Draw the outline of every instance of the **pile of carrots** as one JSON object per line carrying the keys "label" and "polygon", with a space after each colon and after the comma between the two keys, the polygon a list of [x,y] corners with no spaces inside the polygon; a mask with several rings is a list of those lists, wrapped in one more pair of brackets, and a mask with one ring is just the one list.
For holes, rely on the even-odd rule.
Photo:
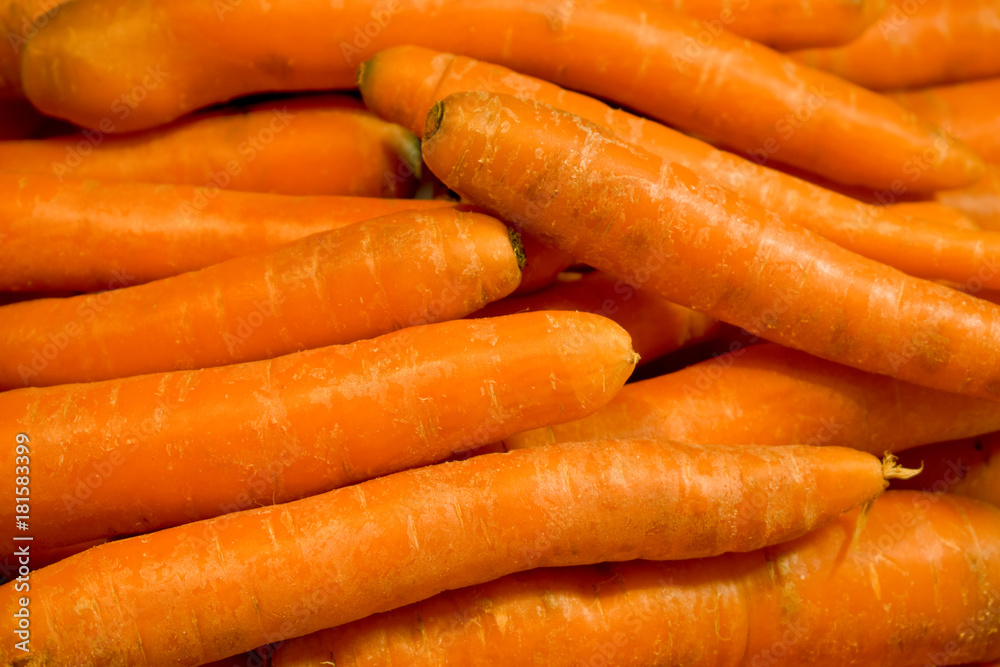
{"label": "pile of carrots", "polygon": [[259,3],[236,0],[0,0],[0,21],[10,45],[0,48],[0,472],[0,664],[18,667],[420,665],[688,666],[700,667],[1000,665],[1000,0],[614,0],[362,0]]}

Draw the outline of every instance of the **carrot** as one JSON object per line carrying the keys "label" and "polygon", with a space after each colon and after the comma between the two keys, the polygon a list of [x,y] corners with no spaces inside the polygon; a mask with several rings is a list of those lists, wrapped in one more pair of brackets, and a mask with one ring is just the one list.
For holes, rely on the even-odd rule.
{"label": "carrot", "polygon": [[992,0],[923,0],[919,2],[892,0],[886,13],[856,40],[844,46],[824,49],[807,49],[789,54],[807,65],[825,70],[870,89],[885,90],[931,86],[1000,75],[1000,7]]}
{"label": "carrot", "polygon": [[525,234],[521,236],[525,258],[521,281],[516,290],[520,294],[532,293],[553,283],[560,272],[564,271],[572,262],[572,258],[567,254],[557,249],[549,247],[544,244],[532,234]]}
{"label": "carrot", "polygon": [[1000,77],[987,80],[901,92],[892,95],[893,99],[972,147],[986,161],[1000,164],[1000,115],[995,110],[1000,107]]}
{"label": "carrot", "polygon": [[[967,230],[980,230],[981,228],[978,224],[965,214],[957,209],[934,201],[902,201],[889,205],[889,209],[897,213],[907,217],[948,227]],[[947,242],[952,240],[943,234],[941,239]],[[980,238],[991,238],[988,236]]]}
{"label": "carrot", "polygon": [[837,362],[934,388],[982,398],[1000,399],[1000,308],[943,286],[913,278],[852,253],[698,178],[693,172],[626,143],[582,119],[539,104],[487,93],[460,93],[437,103],[429,115],[423,143],[424,162],[450,187],[478,205],[598,269],[666,298],[780,343]]}
{"label": "carrot", "polygon": [[[973,278],[979,280],[985,260],[1000,262],[1000,237],[957,232],[895,214],[895,209],[868,205],[724,151],[653,122],[611,108],[598,101],[516,73],[502,67],[407,45],[383,51],[362,66],[358,81],[367,106],[384,119],[408,127],[420,137],[427,112],[435,101],[452,93],[473,90],[511,94],[572,112],[665,159],[689,168],[709,182],[732,189],[739,197],[755,202],[859,254],[890,265],[918,277],[964,283]],[[906,190],[913,178],[906,178],[890,191],[874,193],[879,201],[892,201]],[[903,171],[920,173],[923,158],[915,158]],[[959,225],[952,214],[948,227],[972,227],[967,223]],[[991,283],[1000,289],[1000,272],[990,277]],[[941,223],[939,205],[931,203],[933,214]],[[926,210],[926,203],[917,206]]]}
{"label": "carrot", "polygon": [[735,34],[780,50],[786,50],[846,44],[854,39],[883,14],[886,7],[886,0],[862,0],[858,2],[844,2],[837,0],[825,0],[821,2],[805,2],[801,0],[770,0],[766,2],[707,0],[671,0],[661,2],[664,6],[700,19],[709,36],[724,28]]}
{"label": "carrot", "polygon": [[[672,560],[754,549],[790,539],[877,495],[884,488],[883,466],[871,455],[847,449],[702,447],[626,441],[495,454],[400,473],[281,506],[257,509],[100,546],[35,573],[31,580],[31,608],[47,610],[32,617],[30,657],[16,653],[10,632],[0,640],[0,660],[8,662],[18,655],[24,664],[135,665],[201,664],[267,643],[312,632],[424,599],[446,589],[472,585],[528,568],[636,559]],[[0,609],[10,619],[17,609],[17,596],[9,585],[0,589]]]}
{"label": "carrot", "polygon": [[941,191],[935,194],[935,200],[940,203],[960,210],[973,219],[985,229],[1000,231],[1000,165],[988,165],[984,176],[975,184],[967,188]]}
{"label": "carrot", "polygon": [[6,583],[25,575],[25,570],[32,571],[42,568],[98,545],[108,541],[104,539],[99,539],[77,544],[43,550],[32,549],[30,545],[15,542],[7,545],[9,553],[4,556],[0,557],[0,581]]}
{"label": "carrot", "polygon": [[0,104],[5,106],[22,95],[20,76],[20,55],[27,41],[47,25],[51,15],[57,13],[66,0],[3,0],[0,4],[0,31],[3,35],[5,44],[0,50]]}
{"label": "carrot", "polygon": [[552,286],[542,291],[524,296],[512,296],[491,303],[475,313],[471,317],[492,317],[527,311],[574,310],[594,313],[610,318],[624,328],[630,335],[633,348],[640,357],[640,363],[652,360],[679,349],[711,338],[719,331],[719,323],[708,316],[672,303],[640,290],[636,290],[624,282],[600,272],[592,272],[584,275],[574,273],[566,274]]}
{"label": "carrot", "polygon": [[96,381],[149,373],[209,367],[265,359],[306,349],[353,342],[408,326],[460,318],[513,291],[520,278],[518,248],[512,246],[506,226],[488,216],[442,208],[425,211],[406,211],[314,235],[268,253],[236,258],[201,270],[111,292],[60,299],[42,299],[0,307],[0,389]]}
{"label": "carrot", "polygon": [[[28,433],[37,448],[32,463],[32,536],[38,548],[152,530],[260,505],[284,502],[402,469],[437,462],[457,452],[502,439],[518,430],[581,417],[603,406],[626,380],[636,363],[626,333],[611,321],[591,314],[549,312],[416,326],[353,344],[315,349],[270,360],[196,371],[156,374],[97,383],[21,389],[0,394],[0,434]],[[14,470],[14,449],[2,449],[3,470]],[[2,516],[14,522],[12,496]]]}
{"label": "carrot", "polygon": [[[0,143],[0,170],[53,175],[61,179],[69,178],[190,184],[204,187],[304,195],[406,196],[413,190],[417,156],[412,134],[372,117],[358,102],[348,97],[324,96],[255,104],[242,111],[217,111],[178,121],[169,126],[130,136],[108,136],[116,121],[106,118],[97,130],[42,140]],[[53,22],[68,11],[68,6],[53,18]]]}
{"label": "carrot", "polygon": [[63,290],[94,291],[144,283],[202,268],[240,256],[268,251],[311,235],[377,217],[411,209],[423,211],[451,206],[448,202],[335,196],[294,196],[224,190],[177,184],[113,183],[59,178],[42,174],[0,173],[0,290],[41,291]]}
{"label": "carrot", "polygon": [[878,499],[867,516],[857,510],[796,541],[749,553],[673,563],[635,562],[532,570],[461,590],[447,592],[415,604],[281,644],[273,654],[272,667],[315,665],[461,665],[532,664],[586,666],[685,665],[689,667],[795,665],[886,665],[915,667],[1000,657],[996,636],[1000,607],[1000,510],[973,501],[889,491]]}
{"label": "carrot", "polygon": [[950,493],[974,498],[1000,506],[1000,434],[992,433],[981,437],[928,445],[904,453],[901,458],[924,469],[919,478],[900,485],[900,488],[942,493]]}
{"label": "carrot", "polygon": [[[143,101],[114,128],[118,131],[142,129],[166,122],[196,108],[252,92],[353,87],[356,65],[385,47],[414,43],[496,62],[635,109],[671,124],[749,152],[764,151],[770,158],[812,170],[844,182],[885,188],[906,175],[900,171],[917,156],[929,155],[911,188],[922,191],[961,187],[974,181],[983,167],[973,152],[959,143],[949,144],[939,129],[912,116],[896,103],[722,30],[706,36],[703,23],[644,0],[560,0],[476,2],[449,0],[432,6],[413,0],[358,0],[334,4],[312,0],[276,5],[241,3],[219,7],[192,0],[99,0],[84,7],[68,5],[26,49],[22,66],[27,96],[43,111],[94,128],[122,93],[137,87],[144,91]],[[158,66],[171,74],[153,87],[142,84]],[[101,59],[89,57],[96,39],[103,45]],[[728,113],[734,99],[743,100],[739,113]]]}
{"label": "carrot", "polygon": [[995,402],[935,391],[835,364],[771,343],[744,348],[734,344],[733,352],[689,366],[683,370],[627,385],[603,408],[587,418],[512,435],[503,442],[507,449],[542,446],[551,443],[634,437],[668,439],[686,442],[777,445],[798,443],[847,446],[878,454],[887,450],[895,452],[941,440],[956,439],[1000,430],[1000,415]]}

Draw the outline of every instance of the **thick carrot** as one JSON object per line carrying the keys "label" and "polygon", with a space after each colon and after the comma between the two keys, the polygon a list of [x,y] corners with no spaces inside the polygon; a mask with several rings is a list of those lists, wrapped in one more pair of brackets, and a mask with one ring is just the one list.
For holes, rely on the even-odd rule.
{"label": "thick carrot", "polygon": [[[38,549],[116,535],[140,533],[258,505],[285,502],[394,471],[443,460],[451,454],[498,440],[522,429],[581,417],[603,406],[626,380],[636,363],[626,332],[609,320],[592,314],[547,312],[417,326],[354,344],[316,349],[269,360],[198,371],[157,374],[97,383],[23,389],[0,394],[0,432],[13,443],[16,433],[28,433],[32,442],[32,536]],[[13,485],[8,488],[3,518],[14,521]],[[14,448],[2,449],[2,469],[13,473]]]}
{"label": "thick carrot", "polygon": [[[539,567],[637,559],[671,560],[750,550],[788,540],[875,496],[884,488],[883,467],[872,455],[842,448],[739,448],[687,446],[648,441],[625,441],[495,454],[400,473],[281,506],[252,510],[97,547],[33,574],[30,604],[46,613],[32,616],[30,657],[21,655],[22,664],[147,665],[200,664],[264,644],[313,632],[424,599],[445,590],[485,582],[513,572]],[[0,610],[9,619],[16,612],[18,596],[9,585],[0,589]],[[13,660],[15,638],[8,632],[0,642],[0,662]],[[306,613],[298,613],[307,599],[312,604]]]}
{"label": "thick carrot", "polygon": [[139,284],[195,270],[244,255],[263,252],[315,234],[381,216],[412,209],[421,211],[452,206],[445,201],[329,196],[308,197],[233,191],[187,185],[136,183],[111,183],[70,179],[41,174],[0,173],[0,291],[42,291],[61,290],[94,291]]}
{"label": "thick carrot", "polygon": [[536,569],[477,586],[444,593],[419,603],[278,645],[270,664],[274,667],[317,665],[455,665],[540,664],[569,667],[683,665],[688,667],[810,665],[890,665],[898,667],[951,664],[1000,656],[996,635],[1000,616],[1000,510],[965,499],[937,497],[890,491],[877,500],[869,514],[856,511],[796,541],[750,553],[674,563],[635,562],[566,568]]}
{"label": "thick carrot", "polygon": [[719,323],[706,315],[675,304],[643,291],[634,289],[623,281],[597,271],[582,275],[577,273],[564,274],[559,281],[545,290],[524,296],[512,296],[491,303],[471,316],[476,317],[491,317],[527,311],[574,310],[594,313],[610,318],[624,328],[630,335],[633,348],[640,357],[640,363],[650,361],[681,348],[712,338],[719,331]]}
{"label": "thick carrot", "polygon": [[[381,52],[362,66],[358,81],[367,106],[385,119],[408,127],[420,137],[427,112],[435,101],[452,93],[473,90],[510,94],[553,106],[581,116],[617,134],[619,138],[649,150],[665,160],[688,167],[705,180],[731,189],[740,197],[759,204],[855,252],[925,279],[947,279],[960,283],[980,278],[985,261],[1000,263],[1000,236],[964,233],[913,220],[885,206],[871,206],[774,169],[744,159],[659,124],[611,108],[598,101],[496,65],[406,45]],[[890,191],[875,192],[876,201],[894,201],[921,171],[922,158],[916,158],[903,169],[909,175]],[[936,222],[941,223],[939,205],[931,203]],[[971,227],[955,220],[953,215],[947,227]],[[1000,271],[988,277],[1000,289]],[[926,209],[927,203],[914,205]]]}
{"label": "thick carrot", "polygon": [[0,581],[6,583],[30,573],[93,547],[108,542],[105,538],[83,543],[41,550],[31,548],[31,544],[16,543],[4,545],[7,553],[0,557]]}
{"label": "thick carrot", "polygon": [[1000,308],[943,286],[917,279],[852,253],[698,178],[693,172],[626,143],[589,122],[553,108],[503,95],[461,92],[436,104],[429,115],[423,143],[425,163],[450,187],[478,205],[598,269],[775,342],[834,361],[930,387],[985,398],[1000,399]]}
{"label": "thick carrot", "polygon": [[349,343],[414,325],[460,318],[513,291],[520,279],[519,249],[512,244],[507,227],[489,216],[445,208],[422,211],[406,211],[310,236],[271,252],[240,257],[196,271],[111,292],[60,299],[42,299],[0,307],[0,389],[97,381],[142,374],[201,368],[266,359],[306,349]]}
{"label": "thick carrot", "polygon": [[825,0],[818,2],[805,2],[801,0],[769,0],[765,2],[710,0],[660,0],[664,6],[700,19],[709,36],[724,28],[738,35],[780,50],[842,45],[854,40],[886,10],[886,0],[861,0],[857,2],[845,2],[841,0]]}
{"label": "thick carrot", "polygon": [[1000,231],[1000,165],[988,165],[984,176],[975,184],[967,188],[941,191],[935,194],[936,201],[962,211],[985,229]]}
{"label": "thick carrot", "polygon": [[[123,92],[138,86],[159,66],[171,74],[152,88],[146,85],[143,102],[115,127],[119,132],[151,127],[206,105],[255,91],[324,89],[353,86],[356,66],[384,47],[414,43],[496,62],[617,103],[748,152],[764,151],[771,158],[818,172],[836,180],[883,188],[908,175],[901,170],[917,156],[929,155],[912,189],[928,191],[971,184],[982,170],[980,160],[965,146],[947,143],[940,130],[906,112],[896,103],[722,30],[706,37],[703,23],[645,0],[542,0],[528,4],[515,0],[479,1],[449,0],[432,5],[414,0],[351,0],[342,4],[308,0],[271,6],[247,2],[218,7],[196,0],[101,0],[86,5],[67,6],[25,50],[23,72],[27,96],[42,110],[88,127],[96,126]],[[90,45],[100,40],[102,56],[94,59]],[[730,113],[734,99],[741,100],[739,113]]]}
{"label": "thick carrot", "polygon": [[974,498],[1000,506],[1000,434],[993,433],[981,437],[929,445],[905,452],[901,458],[924,470],[918,478],[900,484],[900,488],[942,493],[951,493]]}
{"label": "thick carrot", "polygon": [[630,437],[661,438],[681,441],[772,445],[801,444],[849,446],[878,454],[1000,430],[1000,412],[993,401],[977,400],[924,388],[828,362],[797,351],[768,343],[744,348],[734,345],[734,352],[687,367],[679,371],[627,385],[606,406],[588,418],[516,434],[505,441],[506,448],[536,447],[551,443]]}
{"label": "thick carrot", "polygon": [[922,0],[916,3],[905,0],[892,0],[885,14],[854,41],[841,47],[822,49],[807,49],[789,54],[802,62],[830,72],[868,88],[878,90],[919,87],[944,84],[1000,75],[1000,8],[994,0]]}
{"label": "thick carrot", "polygon": [[[0,170],[51,175],[61,178],[182,183],[214,188],[306,195],[407,196],[413,191],[418,160],[414,138],[409,132],[373,117],[356,100],[341,96],[321,96],[256,104],[241,111],[217,111],[181,120],[169,126],[129,136],[108,136],[115,122],[108,119],[96,130],[41,140],[0,143]],[[67,6],[53,20],[68,10]]]}
{"label": "thick carrot", "polygon": [[895,100],[969,145],[987,162],[1000,163],[1000,114],[996,113],[1000,105],[1000,77],[987,80],[901,92],[891,95]]}

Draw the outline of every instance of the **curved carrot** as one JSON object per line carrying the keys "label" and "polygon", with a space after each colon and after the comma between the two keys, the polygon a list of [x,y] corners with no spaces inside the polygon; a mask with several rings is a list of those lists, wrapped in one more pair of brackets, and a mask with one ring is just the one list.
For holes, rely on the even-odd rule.
{"label": "curved carrot", "polygon": [[899,488],[941,493],[949,493],[974,498],[1000,506],[1000,434],[994,433],[980,437],[928,445],[905,452],[900,458],[923,470],[917,478],[905,481],[900,480]]}
{"label": "curved carrot", "polygon": [[769,0],[765,2],[709,0],[660,0],[665,7],[700,19],[707,35],[714,36],[723,28],[735,34],[776,49],[786,50],[846,44],[856,38],[882,15],[886,7],[886,0],[862,0],[858,2],[844,2],[840,0],[824,0],[820,2],[805,2],[801,0]]}
{"label": "curved carrot", "polygon": [[0,389],[97,381],[142,374],[209,367],[266,359],[302,350],[351,342],[384,334],[407,326],[460,318],[513,291],[520,279],[518,249],[512,246],[506,226],[488,216],[442,208],[425,211],[405,211],[311,236],[269,253],[240,257],[196,271],[111,292],[60,299],[42,299],[0,307]]}
{"label": "curved carrot", "polygon": [[640,363],[653,360],[670,352],[711,338],[718,332],[719,323],[706,315],[672,303],[641,290],[636,290],[623,281],[597,271],[586,274],[569,274],[545,290],[528,295],[508,297],[491,303],[475,313],[471,317],[492,317],[528,311],[573,310],[595,313],[610,318],[624,328],[630,335],[633,348],[640,357]]}
{"label": "curved carrot", "polygon": [[935,391],[836,364],[771,343],[743,348],[733,345],[735,351],[668,374],[627,385],[606,406],[587,418],[512,435],[503,442],[507,449],[541,446],[552,443],[635,437],[733,444],[783,445],[796,443],[849,446],[874,453],[895,452],[936,441],[955,439],[1000,430],[1000,413],[995,402]]}
{"label": "curved carrot", "polygon": [[893,99],[966,143],[988,162],[1000,163],[1000,114],[996,113],[1000,105],[1000,77],[987,80],[901,92],[892,95]]}
{"label": "curved carrot", "polygon": [[935,200],[945,205],[958,209],[973,219],[985,229],[1000,231],[1000,165],[988,165],[985,174],[977,183],[967,188],[941,191],[935,194]]}
{"label": "curved carrot", "polygon": [[[47,612],[32,616],[30,659],[38,664],[135,665],[199,664],[428,598],[443,590],[476,584],[529,568],[637,559],[671,560],[750,550],[790,539],[877,495],[884,487],[882,464],[873,456],[849,449],[702,447],[626,441],[488,455],[395,474],[285,505],[243,512],[103,545],[32,574],[31,605]],[[17,611],[17,596],[10,585],[0,588],[0,610],[9,619]],[[0,641],[0,660],[10,662],[16,637],[7,632]],[[295,613],[307,598],[322,595],[307,613]]]}
{"label": "curved carrot", "polygon": [[867,514],[856,511],[796,541],[758,551],[676,563],[635,562],[528,571],[469,588],[446,592],[421,602],[278,645],[270,663],[271,667],[302,667],[326,663],[359,667],[393,664],[478,666],[530,663],[571,667],[605,665],[644,667],[651,665],[758,667],[785,665],[892,665],[896,667],[940,665],[1000,657],[995,621],[1000,601],[1000,511],[965,499],[932,497],[903,492],[886,492]]}
{"label": "curved carrot", "polygon": [[[869,205],[727,152],[659,124],[611,108],[598,101],[496,65],[406,45],[382,51],[362,66],[358,81],[367,106],[383,118],[411,129],[419,137],[427,114],[434,102],[452,93],[474,90],[509,94],[540,102],[579,115],[617,134],[622,139],[690,169],[709,182],[729,188],[740,197],[759,204],[863,256],[880,261],[915,276],[963,283],[987,274],[990,283],[1000,289],[1000,271],[991,274],[982,270],[985,262],[1000,264],[1000,237],[957,231],[896,214],[898,209]],[[878,194],[882,201],[894,201],[898,193],[905,191],[912,179],[908,177],[893,191]],[[939,205],[924,203],[908,207],[932,208],[936,223],[941,223]],[[955,220],[952,214],[947,227],[975,227]],[[906,171],[918,170],[916,159]]]}
{"label": "curved carrot", "polygon": [[[611,321],[588,313],[525,313],[487,320],[464,320],[412,327],[348,345],[315,349],[270,360],[196,371],[156,374],[97,383],[23,389],[0,394],[0,435],[29,434],[36,447],[32,463],[32,535],[38,548],[153,530],[258,505],[285,502],[398,470],[442,460],[453,453],[498,440],[518,430],[584,416],[605,404],[629,376],[636,362],[626,333]],[[2,450],[2,470],[14,471],[14,448]],[[11,485],[5,517],[12,522],[14,505]],[[70,412],[86,418],[68,420]]]}
{"label": "curved carrot", "polygon": [[[411,133],[373,117],[356,101],[347,97],[327,96],[256,104],[242,111],[218,111],[182,120],[166,127],[128,136],[108,136],[115,121],[108,120],[95,130],[41,140],[0,143],[0,170],[51,175],[61,178],[182,183],[212,188],[308,195],[408,196],[415,185],[416,147]],[[69,10],[65,7],[53,21]]]}
{"label": "curved carrot", "polygon": [[[352,0],[335,4],[313,0],[264,6],[247,2],[219,7],[196,0],[101,0],[84,7],[68,5],[26,49],[23,67],[26,94],[41,110],[95,128],[124,90],[144,89],[144,100],[114,128],[124,132],[164,123],[194,109],[251,92],[278,90],[309,90],[354,86],[354,68],[368,57],[388,46],[414,43],[496,62],[615,102],[747,152],[812,170],[836,180],[885,188],[910,174],[900,172],[917,157],[921,165],[911,189],[929,191],[972,183],[983,168],[973,152],[887,99],[722,30],[705,40],[702,22],[641,0],[542,0],[528,4],[515,0],[480,1],[450,0],[432,5],[414,0]],[[158,67],[171,74],[146,87]],[[100,58],[91,57],[96,40],[104,46]],[[740,113],[729,113],[735,98],[741,100]]]}
{"label": "curved carrot", "polygon": [[870,89],[883,90],[929,86],[1000,75],[1000,8],[994,0],[923,0],[916,2],[893,0],[883,16],[855,41],[840,47],[824,49],[808,49],[789,54],[807,65],[825,70]]}
{"label": "curved carrot", "polygon": [[422,211],[453,206],[447,201],[327,196],[295,196],[224,190],[179,184],[115,183],[66,179],[40,174],[0,173],[0,291],[46,291],[59,290],[96,291],[144,283],[207,267],[236,257],[271,250],[304,237],[381,216],[412,209]]}
{"label": "curved carrot", "polygon": [[919,280],[852,253],[700,179],[693,172],[626,143],[587,121],[544,105],[487,93],[460,93],[437,103],[429,115],[423,143],[425,163],[452,189],[505,220],[534,233],[593,267],[775,342],[845,364],[934,388],[984,398],[1000,399],[1000,308],[943,286]]}

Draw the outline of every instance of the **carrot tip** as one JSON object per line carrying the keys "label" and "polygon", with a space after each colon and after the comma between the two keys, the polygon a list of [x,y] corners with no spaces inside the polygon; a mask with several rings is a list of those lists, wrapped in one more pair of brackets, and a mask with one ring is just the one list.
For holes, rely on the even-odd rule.
{"label": "carrot tip", "polygon": [[518,266],[518,268],[523,270],[527,262],[526,256],[520,234],[516,232],[513,228],[508,228],[508,236],[514,251]]}
{"label": "carrot tip", "polygon": [[909,479],[921,473],[923,469],[923,464],[917,469],[912,469],[904,468],[899,464],[896,456],[891,453],[886,452],[882,462],[882,475],[884,479]]}
{"label": "carrot tip", "polygon": [[356,73],[356,77],[355,81],[358,88],[361,88],[364,79],[366,67],[368,61],[364,61],[359,65]]}
{"label": "carrot tip", "polygon": [[425,124],[424,133],[424,140],[431,138],[439,128],[443,118],[444,110],[443,100],[437,100],[429,111]]}

